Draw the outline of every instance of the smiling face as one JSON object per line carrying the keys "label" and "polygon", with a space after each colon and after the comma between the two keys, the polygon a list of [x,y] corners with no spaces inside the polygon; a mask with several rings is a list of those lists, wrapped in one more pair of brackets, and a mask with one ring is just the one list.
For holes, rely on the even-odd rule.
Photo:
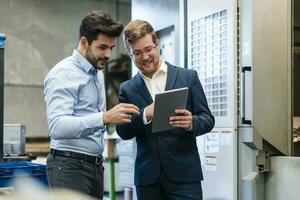
{"label": "smiling face", "polygon": [[154,73],[159,69],[160,65],[160,61],[159,48],[158,41],[153,42],[153,38],[151,34],[146,34],[145,36],[136,40],[136,41],[129,45],[130,51],[131,56],[135,64],[140,71],[146,76],[151,78]]}
{"label": "smiling face", "polygon": [[84,36],[80,40],[80,44],[79,51],[95,68],[99,70],[103,69],[108,60],[111,58],[112,54],[112,50],[115,46],[118,37],[114,37],[108,36],[104,34],[99,34],[96,40],[93,40],[90,45]]}

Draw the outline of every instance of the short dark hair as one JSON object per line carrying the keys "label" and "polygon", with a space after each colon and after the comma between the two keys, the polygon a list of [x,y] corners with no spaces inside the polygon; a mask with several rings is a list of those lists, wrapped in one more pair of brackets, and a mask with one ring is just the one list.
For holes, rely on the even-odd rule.
{"label": "short dark hair", "polygon": [[95,10],[88,13],[88,15],[82,19],[79,32],[79,39],[82,37],[86,37],[87,40],[90,45],[94,39],[95,41],[100,33],[101,33],[111,37],[119,37],[121,34],[123,30],[123,26],[121,23],[114,20],[109,15],[104,12],[99,10]]}

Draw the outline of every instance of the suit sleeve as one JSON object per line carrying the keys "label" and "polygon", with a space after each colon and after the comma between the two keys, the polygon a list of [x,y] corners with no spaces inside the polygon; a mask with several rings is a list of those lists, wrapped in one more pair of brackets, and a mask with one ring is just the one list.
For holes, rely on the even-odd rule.
{"label": "suit sleeve", "polygon": [[[120,124],[116,127],[118,135],[123,139],[126,140],[131,139],[135,137],[140,135],[145,134],[145,130],[148,125],[144,125],[143,118],[144,107],[141,109],[140,110],[140,115],[132,115],[131,122],[131,123],[124,124]],[[126,92],[123,86],[124,85],[121,85],[119,95],[119,103],[131,103],[127,97]]]}
{"label": "suit sleeve", "polygon": [[209,132],[213,129],[215,122],[214,116],[212,114],[208,106],[205,94],[204,93],[202,86],[197,75],[197,71],[193,71],[192,80],[191,90],[192,106],[192,113],[193,115],[192,119],[193,125],[193,129],[192,131],[195,136],[201,135]]}

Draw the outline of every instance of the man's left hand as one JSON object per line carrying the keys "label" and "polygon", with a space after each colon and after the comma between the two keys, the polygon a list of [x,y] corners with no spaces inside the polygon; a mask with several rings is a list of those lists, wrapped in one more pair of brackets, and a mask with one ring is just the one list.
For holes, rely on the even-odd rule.
{"label": "man's left hand", "polygon": [[169,122],[172,127],[178,128],[182,128],[186,130],[187,131],[191,131],[193,127],[192,120],[192,113],[189,111],[185,109],[179,109],[175,110],[175,116],[170,117]]}

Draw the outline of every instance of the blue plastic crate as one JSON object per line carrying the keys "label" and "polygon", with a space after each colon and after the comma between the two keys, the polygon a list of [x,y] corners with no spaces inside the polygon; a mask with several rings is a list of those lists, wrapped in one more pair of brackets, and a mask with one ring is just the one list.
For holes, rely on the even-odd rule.
{"label": "blue plastic crate", "polygon": [[8,162],[0,163],[0,187],[9,187],[14,186],[12,181],[16,178],[21,177],[28,177],[32,178],[45,185],[49,185],[48,184],[46,173],[46,167],[45,165],[28,162],[23,161],[19,162]]}

